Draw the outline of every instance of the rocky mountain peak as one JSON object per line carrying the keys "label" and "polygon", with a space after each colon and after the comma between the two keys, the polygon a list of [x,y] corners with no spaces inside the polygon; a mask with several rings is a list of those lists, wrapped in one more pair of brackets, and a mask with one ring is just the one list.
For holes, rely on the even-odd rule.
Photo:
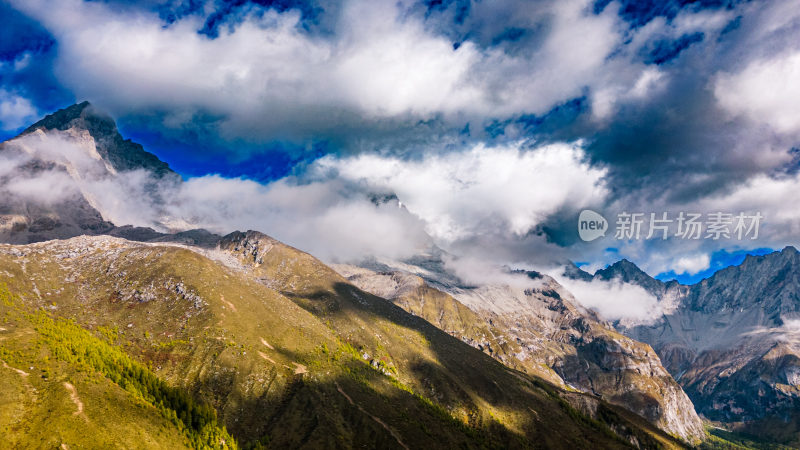
{"label": "rocky mountain peak", "polygon": [[96,149],[102,158],[109,162],[116,171],[128,171],[142,169],[150,171],[158,178],[171,178],[179,181],[180,176],[169,168],[168,164],[162,161],[155,155],[144,150],[141,145],[123,137],[118,131],[115,121],[106,113],[97,109],[87,101],[84,101],[59,110],[46,116],[23,131],[22,135],[33,133],[37,130],[47,131],[52,130],[66,131],[73,129],[88,131],[96,143]]}
{"label": "rocky mountain peak", "polygon": [[[81,102],[49,114],[23,131],[21,135],[0,144],[0,151],[15,167],[10,176],[0,180],[0,242],[27,243],[53,239],[62,239],[84,234],[110,233],[116,230],[111,203],[104,191],[104,183],[114,183],[136,196],[144,196],[156,209],[164,204],[163,194],[180,183],[182,179],[155,155],[144,150],[142,146],[122,137],[114,120],[88,102]],[[62,194],[56,202],[8,189],[14,176],[26,180],[57,178],[62,181]],[[161,237],[158,232],[138,229],[122,231],[146,239]],[[151,225],[166,230],[174,229],[165,214]],[[188,239],[206,244],[209,240],[202,236],[182,236]],[[123,176],[126,172],[145,171],[147,176]]]}
{"label": "rocky mountain peak", "polygon": [[[65,130],[72,127],[74,122],[78,120],[82,120],[86,117],[90,115],[99,117],[101,115],[94,112],[89,101],[85,101],[70,106],[47,115],[42,119],[25,129],[22,134],[27,134],[41,128],[48,130],[54,129]],[[106,118],[115,127],[113,120],[109,117]]]}
{"label": "rocky mountain peak", "polygon": [[613,279],[617,279],[625,283],[629,283],[638,285],[655,295],[661,295],[665,289],[664,284],[660,281],[655,279],[642,270],[634,263],[626,259],[622,259],[606,268],[599,270],[595,273],[594,278],[608,281]]}
{"label": "rocky mountain peak", "polygon": [[586,281],[591,281],[593,277],[590,273],[586,272],[574,263],[570,261],[565,263],[563,275],[568,278],[577,280]]}
{"label": "rocky mountain peak", "polygon": [[618,277],[627,282],[633,280],[649,276],[633,263],[626,259],[622,259],[603,269],[598,270],[595,276],[607,280]]}
{"label": "rocky mountain peak", "polygon": [[800,359],[797,355],[797,334],[795,325],[800,318],[800,251],[790,246],[782,250],[763,255],[748,255],[741,264],[723,268],[710,277],[683,289],[672,289],[667,284],[667,293],[675,297],[677,307],[667,312],[658,323],[619,330],[632,337],[649,344],[658,352],[664,364],[679,381],[701,413],[712,420],[749,422],[744,429],[756,436],[765,433],[763,425],[777,416],[786,417],[787,436],[800,432],[796,419],[800,397],[795,386],[800,377]]}
{"label": "rocky mountain peak", "polygon": [[277,245],[282,245],[278,241],[263,233],[249,229],[247,232],[235,231],[221,238],[217,245],[220,250],[227,251],[237,255],[249,264],[261,265],[264,261],[264,256]]}

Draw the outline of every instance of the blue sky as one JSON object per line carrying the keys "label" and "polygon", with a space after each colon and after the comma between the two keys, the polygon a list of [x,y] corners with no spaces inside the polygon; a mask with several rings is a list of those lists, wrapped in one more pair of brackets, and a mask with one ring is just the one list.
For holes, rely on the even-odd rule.
{"label": "blue sky", "polygon": [[[316,216],[338,215],[338,207],[369,199],[373,193],[395,193],[421,231],[445,249],[502,263],[532,265],[564,258],[589,262],[595,268],[625,256],[661,278],[696,280],[744,254],[796,243],[800,234],[795,193],[800,143],[800,89],[794,81],[800,70],[800,9],[795,1],[583,1],[544,2],[398,1],[96,1],[0,0],[0,138],[7,139],[48,112],[85,99],[115,117],[124,136],[140,142],[186,178],[252,179],[263,192],[289,188],[294,193],[334,183],[338,197],[328,199]],[[587,207],[612,215],[624,211],[764,212],[765,220],[758,241],[682,240],[581,243],[576,234],[576,214]],[[315,252],[320,241],[260,215],[224,225],[274,228],[267,231]],[[300,195],[291,210],[276,194],[263,208],[307,221],[314,213]],[[381,238],[362,243],[358,232],[350,244],[368,253],[396,252],[398,247],[418,248],[419,242],[394,242],[389,249],[380,247]],[[409,224],[386,215],[364,219],[402,228]]]}
{"label": "blue sky", "polygon": [[733,265],[738,265],[742,263],[747,255],[764,255],[776,251],[770,248],[757,248],[752,249],[729,252],[725,250],[719,250],[711,254],[709,267],[694,274],[677,274],[673,271],[662,273],[655,276],[655,278],[664,281],[676,280],[683,284],[693,284],[711,276],[717,271],[726,267]]}

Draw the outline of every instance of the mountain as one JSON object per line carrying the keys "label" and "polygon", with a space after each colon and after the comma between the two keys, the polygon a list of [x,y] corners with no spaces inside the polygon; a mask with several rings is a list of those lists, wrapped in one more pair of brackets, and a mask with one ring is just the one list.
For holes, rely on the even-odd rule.
{"label": "mountain", "polygon": [[665,306],[665,315],[652,324],[618,328],[620,332],[653,346],[665,365],[689,395],[700,413],[712,420],[737,424],[736,428],[757,436],[774,439],[788,445],[800,445],[800,322],[800,253],[792,246],[763,256],[747,256],[741,264],[723,269],[694,285],[686,286],[673,282],[663,283],[648,276],[628,262],[616,264],[594,275],[606,279],[617,277],[642,286],[656,295]]}
{"label": "mountain", "polygon": [[390,300],[407,311],[426,320],[459,339],[481,350],[510,367],[538,376],[565,388],[585,392],[626,408],[644,417],[665,431],[689,442],[697,442],[705,438],[703,426],[690,400],[664,368],[655,352],[647,345],[622,335],[591,312],[579,307],[570,293],[550,277],[534,272],[510,273],[507,282],[477,286],[465,286],[444,270],[435,252],[428,260],[417,258],[416,265],[388,261],[363,263],[359,266],[338,265],[333,267],[360,288]]}
{"label": "mountain", "polygon": [[[97,110],[86,101],[58,111],[33,124],[13,139],[0,143],[0,241],[21,244],[86,235],[109,234],[139,240],[156,240],[171,239],[175,226],[183,230],[188,226],[165,214],[151,218],[150,223],[162,233],[146,227],[116,226],[111,220],[111,212],[122,202],[142,202],[150,206],[164,205],[162,195],[182,182],[181,177],[151,153],[121,136],[114,121],[106,114]],[[181,235],[179,239],[205,245],[214,242],[200,232]]]}
{"label": "mountain", "polygon": [[85,131],[92,140],[97,153],[103,161],[107,162],[112,170],[118,172],[137,170],[146,170],[159,178],[179,178],[178,174],[173,171],[155,155],[144,150],[142,146],[122,137],[117,128],[115,121],[107,114],[94,108],[87,100],[60,110],[46,116],[23,131],[20,136],[34,134],[40,130],[44,132],[52,131],[69,132],[74,130]]}
{"label": "mountain", "polygon": [[510,367],[379,296],[363,291],[314,257],[252,230],[221,236],[202,230],[157,230],[109,222],[107,201],[133,201],[135,196],[116,197],[121,186],[157,205],[162,185],[182,181],[157,158],[120,136],[112,120],[85,102],[49,115],[16,138],[0,144],[0,188],[3,192],[0,256],[0,370],[4,382],[0,384],[0,446],[13,448],[44,447],[77,448],[135,447],[140,448],[540,448],[681,448],[683,443],[625,408],[565,386]]}
{"label": "mountain", "polygon": [[[201,437],[218,446],[229,433],[239,444],[280,448],[312,447],[429,448],[533,447],[617,448],[635,443],[640,448],[679,447],[679,443],[637,416],[589,395],[561,390],[542,380],[514,370],[383,299],[360,290],[313,257],[256,232],[226,235],[213,250],[175,244],[138,243],[108,236],[86,236],[18,246],[0,244],[0,272],[8,289],[2,308],[6,320],[0,333],[4,376],[12,380],[4,416],[4,442],[37,446],[46,439],[25,430],[39,429],[46,410],[54,424],[46,442],[81,448],[118,436],[125,441],[136,428],[144,447],[167,446],[177,435],[190,444]],[[159,401],[172,398],[192,399],[166,408]],[[123,422],[123,428],[110,429],[113,417]],[[112,434],[75,433],[79,428]],[[206,426],[198,427],[196,417],[207,418]],[[175,394],[161,394],[161,383]],[[187,417],[186,405],[195,405]]]}
{"label": "mountain", "polygon": [[606,281],[616,279],[628,283],[639,285],[652,294],[662,296],[668,288],[674,287],[675,282],[665,284],[651,277],[637,266],[625,258],[603,269],[598,270],[591,279],[598,279]]}

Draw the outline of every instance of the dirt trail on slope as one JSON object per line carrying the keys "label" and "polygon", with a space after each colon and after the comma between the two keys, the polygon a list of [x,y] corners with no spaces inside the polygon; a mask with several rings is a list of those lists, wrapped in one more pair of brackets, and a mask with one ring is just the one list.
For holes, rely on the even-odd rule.
{"label": "dirt trail on slope", "polygon": [[363,413],[368,416],[385,429],[398,443],[401,446],[407,450],[410,450],[408,446],[403,443],[399,435],[393,430],[384,422],[379,418],[371,414],[365,410],[359,405],[354,402],[348,394],[346,394],[337,381],[335,384],[337,389],[340,394],[344,396],[347,401],[353,406]]}
{"label": "dirt trail on slope", "polygon": [[295,365],[295,369],[294,373],[300,375],[304,374],[308,372],[306,366],[303,365],[296,362],[292,362],[293,365]]}
{"label": "dirt trail on slope", "polygon": [[232,310],[232,312],[236,313],[238,312],[237,309],[234,304],[228,301],[223,297],[225,296],[221,294],[220,296],[220,300]]}
{"label": "dirt trail on slope", "polygon": [[68,382],[64,382],[64,386],[70,394],[70,398],[77,407],[77,411],[72,414],[75,415],[81,415],[86,418],[85,414],[83,413],[84,409],[84,405],[79,396],[76,389],[72,384]]}
{"label": "dirt trail on slope", "polygon": [[277,365],[277,364],[274,360],[269,357],[264,353],[260,351],[257,351],[257,354],[262,358],[272,363],[273,364]]}
{"label": "dirt trail on slope", "polygon": [[25,377],[29,376],[29,373],[26,372],[20,369],[15,368],[8,365],[4,360],[0,360],[1,361],[4,368],[10,369],[16,372],[22,376]]}

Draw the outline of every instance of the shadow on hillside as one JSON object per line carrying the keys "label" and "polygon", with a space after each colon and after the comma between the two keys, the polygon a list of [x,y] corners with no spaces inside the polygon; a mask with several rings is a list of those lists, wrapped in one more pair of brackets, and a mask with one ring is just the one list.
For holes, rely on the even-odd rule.
{"label": "shadow on hillside", "polygon": [[[446,411],[394,386],[389,378],[367,367],[361,362],[352,360],[348,363],[358,374],[332,376],[310,373],[293,377],[273,391],[258,398],[233,398],[239,417],[226,420],[226,427],[242,444],[265,443],[271,448],[411,448],[447,449],[456,448],[572,448],[579,449],[602,448],[626,448],[626,444],[610,434],[607,429],[594,428],[590,421],[581,421],[576,412],[554,408],[538,411],[538,419],[527,422],[524,434],[494,422],[478,427],[467,426],[451,417]],[[216,396],[227,404],[230,396],[237,397],[236,389],[232,385],[230,390],[216,392]]]}
{"label": "shadow on hillside", "polygon": [[[349,320],[348,314],[357,313],[367,322],[380,318],[399,326],[418,332],[429,342],[429,348],[435,356],[435,362],[421,359],[410,361],[405,366],[422,385],[424,395],[451,410],[467,408],[471,425],[485,401],[498,410],[508,412],[517,418],[524,417],[519,433],[534,441],[543,439],[542,432],[571,428],[577,439],[590,439],[589,434],[596,433],[608,437],[611,433],[609,426],[617,430],[643,428],[668,440],[676,441],[640,418],[634,420],[637,425],[615,413],[608,415],[606,424],[594,421],[573,409],[562,400],[556,387],[545,381],[506,367],[491,357],[450,335],[421,318],[410,314],[392,302],[363,291],[348,283],[336,282],[333,286],[333,292],[326,290],[305,294],[282,292],[312,314]],[[651,438],[638,429],[640,443],[653,442]]]}

